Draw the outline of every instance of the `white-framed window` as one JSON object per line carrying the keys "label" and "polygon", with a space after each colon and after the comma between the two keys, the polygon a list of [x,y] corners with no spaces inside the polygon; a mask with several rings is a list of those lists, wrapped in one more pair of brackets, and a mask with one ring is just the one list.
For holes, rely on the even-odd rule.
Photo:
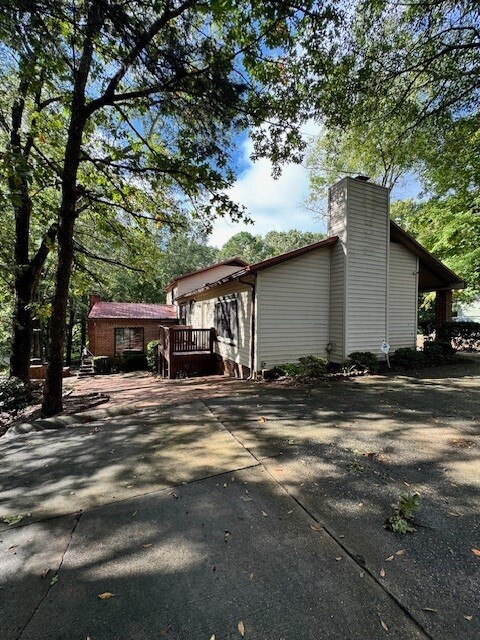
{"label": "white-framed window", "polygon": [[124,351],[136,351],[142,353],[144,352],[144,327],[123,327],[114,329],[115,347],[115,355],[122,355]]}
{"label": "white-framed window", "polygon": [[236,342],[238,337],[238,303],[236,295],[226,296],[217,299],[215,303],[215,327],[218,338],[222,338],[231,342]]}

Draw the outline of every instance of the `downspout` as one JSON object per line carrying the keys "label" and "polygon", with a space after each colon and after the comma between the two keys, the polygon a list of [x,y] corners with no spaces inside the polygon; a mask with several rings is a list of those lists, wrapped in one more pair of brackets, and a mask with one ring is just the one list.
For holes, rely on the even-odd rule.
{"label": "downspout", "polygon": [[250,376],[246,379],[251,380],[256,378],[256,373],[254,369],[255,365],[255,338],[256,318],[255,313],[256,291],[256,287],[255,283],[245,282],[239,276],[238,281],[241,283],[250,286],[252,290],[251,310],[250,327]]}

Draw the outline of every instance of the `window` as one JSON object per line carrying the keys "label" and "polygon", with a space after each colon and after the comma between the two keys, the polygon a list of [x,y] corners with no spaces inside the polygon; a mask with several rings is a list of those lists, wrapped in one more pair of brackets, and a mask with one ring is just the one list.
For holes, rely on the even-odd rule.
{"label": "window", "polygon": [[115,334],[115,355],[122,355],[124,351],[135,351],[143,353],[144,351],[144,330],[141,326],[134,328],[115,328],[114,332]]}
{"label": "window", "polygon": [[179,307],[179,319],[178,324],[182,325],[186,325],[187,323],[187,305],[182,303]]}
{"label": "window", "polygon": [[217,332],[217,336],[232,341],[236,341],[238,334],[238,307],[237,298],[233,296],[219,298],[215,304],[215,328]]}

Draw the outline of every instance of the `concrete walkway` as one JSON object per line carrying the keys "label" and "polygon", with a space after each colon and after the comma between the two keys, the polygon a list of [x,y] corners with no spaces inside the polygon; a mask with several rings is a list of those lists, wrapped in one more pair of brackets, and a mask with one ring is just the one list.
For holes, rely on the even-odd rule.
{"label": "concrete walkway", "polygon": [[[0,636],[2,640],[113,639],[221,639],[246,637],[258,640],[338,640],[394,638],[474,639],[480,636],[479,559],[470,549],[479,548],[478,369],[430,370],[425,377],[371,378],[308,389],[260,385],[255,389],[163,410],[152,410],[62,430],[31,434],[0,440],[0,516],[24,516],[16,525],[0,525]],[[390,504],[405,490],[420,490],[423,500],[416,533],[401,538],[383,529],[383,521],[392,511]],[[99,594],[115,594],[102,600]]]}

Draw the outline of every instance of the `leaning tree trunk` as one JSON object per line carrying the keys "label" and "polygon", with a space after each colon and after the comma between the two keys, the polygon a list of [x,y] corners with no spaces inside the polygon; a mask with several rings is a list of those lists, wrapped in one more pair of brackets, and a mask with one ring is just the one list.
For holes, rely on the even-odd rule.
{"label": "leaning tree trunk", "polygon": [[60,218],[58,233],[58,261],[56,273],[56,284],[52,307],[52,320],[50,326],[50,337],[49,362],[46,375],[42,408],[42,417],[49,417],[57,414],[62,411],[63,368],[65,337],[67,309],[70,278],[72,268],[74,249],[73,236],[75,220],[75,205],[76,199],[73,195],[73,201],[70,206],[70,210],[65,215],[65,209]]}

